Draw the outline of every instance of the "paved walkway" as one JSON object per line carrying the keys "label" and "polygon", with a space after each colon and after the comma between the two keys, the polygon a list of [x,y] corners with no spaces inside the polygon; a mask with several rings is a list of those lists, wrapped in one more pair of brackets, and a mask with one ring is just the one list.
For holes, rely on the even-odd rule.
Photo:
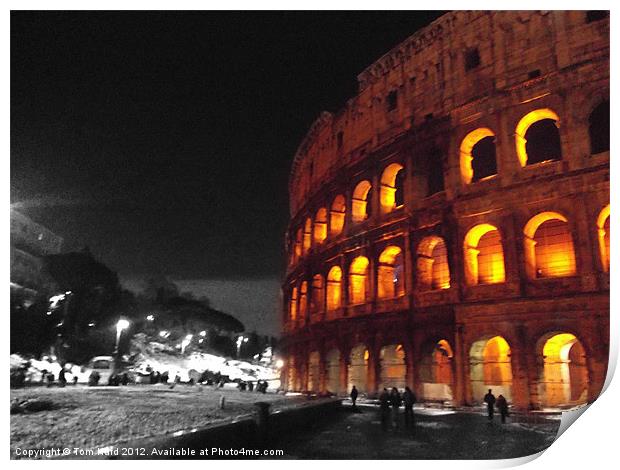
{"label": "paved walkway", "polygon": [[[554,441],[560,420],[554,420],[534,427],[516,423],[501,424],[497,416],[495,422],[489,423],[485,415],[478,413],[435,410],[416,410],[416,428],[412,431],[403,430],[404,424],[382,432],[378,407],[362,406],[356,411],[346,406],[340,416],[329,422],[282,443],[285,453],[284,458],[315,459],[493,459],[522,457],[544,450]],[[404,421],[402,407],[400,417]]]}

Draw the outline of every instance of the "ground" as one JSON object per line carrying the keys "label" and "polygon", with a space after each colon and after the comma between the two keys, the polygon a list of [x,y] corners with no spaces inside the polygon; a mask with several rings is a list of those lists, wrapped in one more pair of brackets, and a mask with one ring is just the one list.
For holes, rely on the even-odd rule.
{"label": "ground", "polygon": [[[215,390],[211,387],[179,385],[173,389],[160,385],[138,385],[119,387],[102,386],[98,387],[77,386],[57,387],[31,387],[23,389],[11,389],[11,401],[31,399],[50,400],[55,408],[51,410],[11,415],[11,456],[15,455],[14,449],[62,447],[73,446],[84,448],[114,444],[132,439],[201,426],[230,418],[253,413],[254,409],[253,403],[260,401],[269,401],[275,410],[306,400],[299,397],[286,397],[272,393],[241,392],[237,390]],[[225,397],[225,409],[220,409],[220,397]]]}
{"label": "ground", "polygon": [[[416,408],[416,426],[413,432],[405,430],[402,422],[399,429],[392,428],[386,432],[382,431],[378,409],[374,406],[359,406],[357,413],[346,406],[341,419],[333,420],[284,444],[285,458],[317,459],[490,459],[513,458],[534,454],[548,447],[555,439],[559,425],[559,419],[542,419],[535,423],[511,422],[520,418],[510,418],[503,426],[496,415],[494,423],[489,423],[483,411],[447,411]],[[401,408],[400,420],[404,419]]]}
{"label": "ground", "polygon": [[[36,449],[56,447],[92,448],[124,443],[140,437],[161,435],[179,430],[185,430],[253,413],[255,401],[269,401],[273,411],[309,402],[304,396],[287,397],[273,393],[240,392],[234,389],[223,390],[210,387],[180,385],[172,389],[161,384],[123,387],[35,387],[11,390],[11,400],[39,399],[52,401],[55,409],[11,415],[11,453],[15,459],[15,448]],[[521,457],[544,450],[554,441],[560,422],[557,415],[551,417],[511,416],[508,423],[502,425],[497,416],[492,424],[488,422],[483,409],[465,410],[443,410],[434,408],[416,407],[416,425],[413,432],[404,429],[402,407],[399,416],[399,427],[393,426],[387,431],[382,430],[377,406],[368,401],[353,409],[347,402],[340,411],[314,422],[278,437],[271,447],[284,450],[283,459],[492,459]],[[220,410],[220,398],[225,397],[225,408]]]}

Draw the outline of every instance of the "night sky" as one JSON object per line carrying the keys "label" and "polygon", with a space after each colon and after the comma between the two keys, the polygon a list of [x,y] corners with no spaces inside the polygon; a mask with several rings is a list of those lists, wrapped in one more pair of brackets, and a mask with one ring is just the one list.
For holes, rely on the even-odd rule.
{"label": "night sky", "polygon": [[[64,238],[65,252],[88,246],[96,257],[132,283],[162,274],[209,295],[227,292],[215,305],[264,332],[277,332],[277,288],[285,267],[283,243],[288,216],[288,177],[295,150],[309,127],[322,110],[337,111],[357,92],[356,75],[403,39],[439,16],[437,12],[246,12],[35,12],[11,13],[11,204]],[[250,308],[244,310],[233,294],[241,285]]]}

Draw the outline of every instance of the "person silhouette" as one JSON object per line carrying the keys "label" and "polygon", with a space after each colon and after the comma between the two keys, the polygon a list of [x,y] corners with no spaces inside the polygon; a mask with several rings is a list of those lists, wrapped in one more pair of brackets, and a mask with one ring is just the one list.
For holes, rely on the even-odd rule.
{"label": "person silhouette", "polygon": [[356,406],[356,402],[358,395],[358,391],[355,385],[353,385],[352,388],[350,395],[350,396],[352,403],[352,407],[355,408]]}
{"label": "person silhouette", "polygon": [[488,420],[491,421],[493,420],[494,409],[494,405],[496,401],[495,397],[492,393],[492,389],[488,389],[488,393],[484,396],[484,402],[487,404]]}

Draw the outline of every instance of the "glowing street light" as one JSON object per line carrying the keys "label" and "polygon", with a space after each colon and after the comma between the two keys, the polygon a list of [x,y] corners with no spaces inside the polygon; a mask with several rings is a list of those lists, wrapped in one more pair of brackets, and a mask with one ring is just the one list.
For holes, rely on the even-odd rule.
{"label": "glowing street light", "polygon": [[205,337],[207,333],[206,330],[203,330],[199,332],[200,336]]}
{"label": "glowing street light", "polygon": [[155,318],[154,315],[150,314],[146,317],[146,320],[151,322],[154,321]]}
{"label": "glowing street light", "polygon": [[276,362],[276,368],[280,369],[281,368],[284,366],[284,361],[280,359],[279,358]]}
{"label": "glowing street light", "polygon": [[181,344],[181,353],[184,354],[185,350],[185,349],[190,343],[193,337],[193,335],[192,334],[188,334],[184,339]]}
{"label": "glowing street light", "polygon": [[159,336],[163,338],[168,338],[168,337],[170,334],[170,332],[166,330],[163,330],[159,332]]}
{"label": "glowing street light", "polygon": [[115,373],[118,369],[119,363],[119,344],[122,331],[128,328],[130,324],[128,320],[120,318],[116,325],[116,338],[114,354],[114,369]]}
{"label": "glowing street light", "polygon": [[243,343],[247,343],[249,338],[245,337],[241,335],[241,336],[238,337],[236,342],[237,350],[237,357],[239,357],[240,353],[241,346]]}
{"label": "glowing street light", "polygon": [[122,331],[128,328],[130,324],[128,320],[124,319],[121,319],[117,322],[116,327],[116,332],[117,330],[116,339],[115,350],[115,354],[118,354],[118,351],[120,338]]}

